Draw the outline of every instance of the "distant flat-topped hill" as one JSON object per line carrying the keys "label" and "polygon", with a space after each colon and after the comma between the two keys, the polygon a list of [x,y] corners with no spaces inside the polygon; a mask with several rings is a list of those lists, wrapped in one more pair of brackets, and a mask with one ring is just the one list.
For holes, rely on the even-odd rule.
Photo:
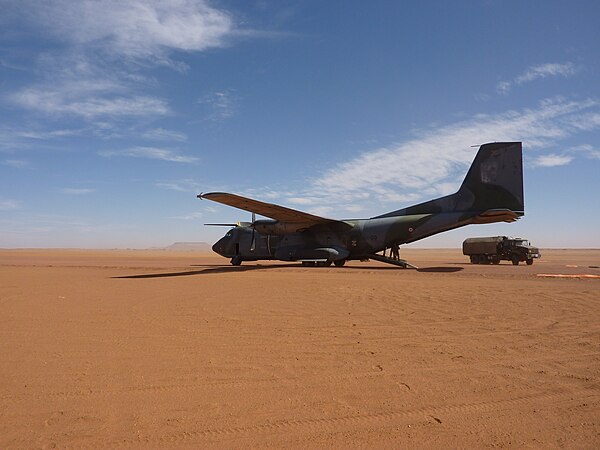
{"label": "distant flat-topped hill", "polygon": [[171,251],[199,251],[206,252],[211,251],[211,245],[205,242],[176,242],[164,248],[164,250]]}

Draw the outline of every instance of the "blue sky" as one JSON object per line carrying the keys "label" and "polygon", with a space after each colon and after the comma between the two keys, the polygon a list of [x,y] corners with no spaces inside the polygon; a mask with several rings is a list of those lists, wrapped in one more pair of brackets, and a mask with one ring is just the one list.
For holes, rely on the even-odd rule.
{"label": "blue sky", "polygon": [[0,1],[0,195],[0,247],[77,247],[96,248],[164,246],[176,241],[214,241],[226,230],[202,226],[206,222],[249,220],[248,213],[195,198],[198,192],[228,191],[334,218],[369,217],[453,192],[460,184],[480,144],[493,141],[524,141],[526,216],[517,223],[471,226],[423,240],[414,247],[455,247],[466,237],[497,234],[524,235],[541,247],[600,247],[600,26],[600,3],[593,1],[366,2],[360,1],[127,1]]}

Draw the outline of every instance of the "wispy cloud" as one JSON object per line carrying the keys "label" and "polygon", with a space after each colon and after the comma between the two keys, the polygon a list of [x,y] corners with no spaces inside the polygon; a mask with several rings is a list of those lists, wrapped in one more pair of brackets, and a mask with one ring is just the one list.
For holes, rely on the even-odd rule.
{"label": "wispy cloud", "polygon": [[55,139],[73,136],[80,134],[81,130],[69,129],[59,129],[55,130],[47,130],[43,131],[37,130],[24,130],[16,131],[14,134],[19,137],[24,138],[38,140],[42,140]]}
{"label": "wispy cloud", "polygon": [[95,189],[85,188],[63,188],[59,190],[62,194],[73,195],[84,195],[92,193],[96,191]]}
{"label": "wispy cloud", "polygon": [[195,163],[200,158],[182,155],[172,150],[168,149],[152,147],[134,147],[129,149],[119,150],[107,150],[98,152],[99,155],[106,157],[126,157],[143,158],[161,160],[180,163]]}
{"label": "wispy cloud", "polygon": [[548,63],[529,67],[525,72],[519,75],[512,80],[507,80],[499,82],[496,88],[498,93],[506,94],[516,85],[520,85],[531,82],[535,80],[550,77],[568,77],[576,74],[577,70],[576,66],[570,62],[565,63]]}
{"label": "wispy cloud", "polygon": [[196,192],[196,193],[200,192],[200,185],[193,180],[189,179],[183,179],[175,182],[157,182],[156,186],[160,188],[182,192]]}
{"label": "wispy cloud", "polygon": [[[15,127],[2,127],[0,130],[0,151],[13,152],[16,150],[30,147],[35,141],[46,140],[44,141],[55,140],[59,140],[80,134],[80,130],[61,129],[53,130],[42,130],[37,127],[34,129],[23,129]],[[18,164],[18,161],[12,165]]]}
{"label": "wispy cloud", "polygon": [[[378,205],[392,204],[399,205],[454,192],[462,179],[477,150],[470,146],[495,141],[523,141],[527,153],[553,147],[559,142],[581,132],[594,130],[600,128],[600,121],[595,120],[600,108],[600,102],[595,100],[569,101],[562,99],[542,101],[537,108],[506,112],[494,115],[478,115],[468,120],[419,132],[418,138],[366,152],[352,160],[340,163],[309,181],[310,186],[303,191],[279,197],[301,206],[335,206],[336,211],[351,211],[354,206],[363,204]],[[567,164],[573,159],[573,154],[559,155],[552,153],[538,156],[534,161],[533,166],[545,166]]]}
{"label": "wispy cloud", "polygon": [[4,199],[0,198],[0,211],[4,211],[17,209],[20,208],[20,202],[16,200],[10,199]]}
{"label": "wispy cloud", "polygon": [[521,84],[533,81],[540,78],[544,78],[552,76],[558,76],[567,77],[576,74],[576,69],[573,63],[568,62],[566,63],[548,63],[531,67],[524,73],[516,78],[515,81],[517,84]]}
{"label": "wispy cloud", "polygon": [[198,100],[199,103],[207,106],[209,110],[206,117],[209,120],[216,122],[221,122],[234,116],[237,112],[239,101],[232,90],[223,90],[214,92],[203,97]]}
{"label": "wispy cloud", "polygon": [[[38,247],[90,245],[90,241],[86,239],[79,244],[73,240],[79,237],[88,237],[93,234],[97,239],[96,244],[106,240],[108,236],[118,236],[125,232],[135,231],[136,227],[128,224],[100,223],[95,220],[91,222],[82,218],[52,214],[34,213],[18,213],[9,218],[0,217],[0,246],[6,246],[13,247],[17,246]],[[103,245],[110,246],[115,244]]]}
{"label": "wispy cloud", "polygon": [[589,144],[583,144],[573,147],[569,148],[561,153],[561,155],[566,155],[574,159],[577,157],[582,156],[588,159],[597,160],[595,159],[600,159],[600,149]]}
{"label": "wispy cloud", "polygon": [[75,46],[89,46],[102,49],[119,57],[154,59],[160,60],[165,59],[169,50],[190,51],[201,51],[216,47],[227,45],[227,40],[235,29],[235,25],[230,14],[224,10],[211,7],[205,0],[130,0],[125,2],[117,0],[81,0],[74,2],[67,0],[57,0],[40,3],[34,0],[19,2],[19,8],[29,11],[29,15],[52,36],[58,41]]}
{"label": "wispy cloud", "polygon": [[186,220],[186,221],[198,219],[204,216],[202,212],[194,212],[189,214],[180,216],[173,216],[169,218],[171,219],[182,220]]}
{"label": "wispy cloud", "polygon": [[13,159],[7,159],[3,161],[4,165],[16,168],[24,168],[28,166],[29,166],[29,162],[25,160]]}
{"label": "wispy cloud", "polygon": [[139,95],[135,96],[117,95],[107,92],[100,95],[81,89],[74,89],[66,83],[58,86],[50,87],[45,85],[41,87],[27,88],[12,95],[13,101],[25,108],[48,114],[66,114],[78,116],[89,119],[105,116],[116,117],[165,115],[170,112],[167,104],[163,99]]}
{"label": "wispy cloud", "polygon": [[547,155],[543,155],[536,158],[533,163],[534,166],[543,167],[550,167],[563,166],[569,164],[574,158],[568,155],[549,154]]}
{"label": "wispy cloud", "polygon": [[183,133],[171,130],[160,128],[156,128],[145,131],[146,132],[142,133],[142,137],[149,140],[170,141],[187,141],[187,136]]}
{"label": "wispy cloud", "polygon": [[576,147],[572,150],[573,152],[582,153],[587,157],[591,159],[600,159],[600,149],[591,145],[587,144],[583,144],[583,145]]}
{"label": "wispy cloud", "polygon": [[[170,113],[170,107],[164,99],[142,92],[156,86],[156,81],[142,74],[154,65],[166,65],[178,71],[185,71],[185,64],[171,59],[174,52],[200,52],[229,45],[232,40],[242,35],[231,14],[224,9],[214,7],[204,0],[82,0],[75,2],[68,0],[51,0],[43,2],[24,0],[20,2],[3,2],[4,12],[23,28],[22,32],[29,32],[36,37],[51,42],[34,60],[40,77],[37,82],[18,90],[8,97],[14,103],[25,109],[49,115],[72,115],[87,121],[110,120],[134,117],[162,116]],[[157,133],[156,138],[165,139],[168,135]],[[178,141],[183,137],[170,135]]]}
{"label": "wispy cloud", "polygon": [[523,141],[526,162],[530,161],[532,167],[545,167],[568,164],[577,157],[600,158],[600,151],[589,145],[580,146],[574,149],[557,152],[556,148],[561,142],[600,128],[600,101],[593,99],[577,101],[556,98],[542,101],[536,107],[493,114],[481,114],[460,122],[414,132],[415,138],[366,152],[348,161],[342,162],[307,180],[304,187],[294,190],[288,186],[284,189],[275,189],[271,187],[246,189],[235,193],[265,201],[270,201],[309,212],[337,218],[352,216],[356,213],[379,213],[391,207],[397,208],[435,197],[452,193],[457,190],[480,145],[488,142],[511,141]]}

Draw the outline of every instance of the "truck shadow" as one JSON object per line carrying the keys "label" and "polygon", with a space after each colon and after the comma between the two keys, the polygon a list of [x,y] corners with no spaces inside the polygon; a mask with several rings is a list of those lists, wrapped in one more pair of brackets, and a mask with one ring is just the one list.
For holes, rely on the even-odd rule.
{"label": "truck shadow", "polygon": [[462,267],[427,267],[425,268],[421,268],[417,269],[418,272],[429,273],[455,273],[464,270],[464,268]]}

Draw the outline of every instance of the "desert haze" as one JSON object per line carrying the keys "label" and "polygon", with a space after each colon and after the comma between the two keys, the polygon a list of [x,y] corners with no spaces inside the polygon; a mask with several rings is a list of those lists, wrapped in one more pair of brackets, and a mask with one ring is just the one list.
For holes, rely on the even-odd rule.
{"label": "desert haze", "polygon": [[403,249],[402,255],[421,270],[402,269],[373,262],[352,262],[341,268],[302,267],[299,263],[248,263],[232,268],[227,260],[206,253],[167,251],[0,250],[0,448],[63,448],[336,447],[547,447],[598,448],[600,441],[600,278],[546,278],[537,274],[600,275],[600,250],[546,250],[534,265],[470,265],[459,250]]}

